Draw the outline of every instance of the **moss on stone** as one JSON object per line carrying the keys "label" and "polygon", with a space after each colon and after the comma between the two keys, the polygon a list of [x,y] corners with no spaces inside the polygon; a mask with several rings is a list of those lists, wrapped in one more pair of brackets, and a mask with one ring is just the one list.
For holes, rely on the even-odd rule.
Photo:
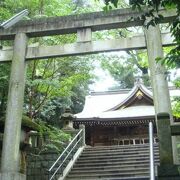
{"label": "moss on stone", "polygon": [[[38,124],[34,122],[28,117],[24,115],[23,114],[22,121],[22,128],[26,130],[34,130],[39,131],[40,128]],[[0,117],[0,127],[4,126],[5,118],[6,117],[2,117],[1,119]]]}
{"label": "moss on stone", "polygon": [[40,131],[39,130],[40,128],[38,124],[32,121],[29,117],[25,116],[23,116],[22,119],[22,125],[23,127],[27,127],[31,129],[32,130]]}

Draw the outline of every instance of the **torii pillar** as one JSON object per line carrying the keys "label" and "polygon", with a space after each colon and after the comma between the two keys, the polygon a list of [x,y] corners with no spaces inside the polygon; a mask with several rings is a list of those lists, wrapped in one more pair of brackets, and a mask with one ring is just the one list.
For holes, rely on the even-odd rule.
{"label": "torii pillar", "polygon": [[20,145],[20,140],[21,124],[23,108],[24,96],[25,81],[26,69],[26,64],[25,60],[27,43],[27,39],[26,34],[22,33],[19,33],[15,35],[13,57],[11,67],[11,71],[9,85],[8,100],[7,104],[6,117],[4,133],[3,140],[3,144],[1,164],[1,169],[0,180],[25,180],[26,176],[22,174],[19,173],[20,153],[19,149]]}
{"label": "torii pillar", "polygon": [[[161,63],[156,61],[157,58],[163,58],[163,52],[161,34],[160,30],[158,25],[154,26],[149,26],[148,29],[144,29],[145,33],[148,55],[148,59],[151,77],[151,79],[153,90],[154,103],[155,107],[156,117],[157,130],[159,141],[160,164],[160,167],[172,167],[169,169],[173,169],[174,165],[172,165],[177,163],[177,154],[176,143],[174,138],[172,139],[171,137],[170,124],[173,124],[173,120],[169,93],[167,80],[166,79],[165,68]],[[162,169],[166,172],[165,168],[158,168],[158,177],[160,173],[161,175]],[[173,143],[173,147],[172,149],[172,145]]]}

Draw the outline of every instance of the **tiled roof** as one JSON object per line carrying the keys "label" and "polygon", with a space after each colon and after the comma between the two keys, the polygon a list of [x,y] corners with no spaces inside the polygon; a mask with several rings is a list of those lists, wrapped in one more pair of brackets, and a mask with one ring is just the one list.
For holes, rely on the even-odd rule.
{"label": "tiled roof", "polygon": [[[132,119],[134,118],[141,117],[145,118],[147,115],[147,117],[154,116],[155,114],[153,103],[152,92],[142,84],[137,84],[129,91],[125,90],[113,92],[112,91],[108,92],[97,93],[93,92],[93,93],[86,97],[84,108],[82,112],[75,115],[76,116],[76,120],[74,121],[78,121],[81,119],[101,119],[123,119],[123,118],[127,119],[128,117]],[[172,88],[171,87],[170,92],[171,97],[174,96],[180,96],[180,89],[176,89]]]}

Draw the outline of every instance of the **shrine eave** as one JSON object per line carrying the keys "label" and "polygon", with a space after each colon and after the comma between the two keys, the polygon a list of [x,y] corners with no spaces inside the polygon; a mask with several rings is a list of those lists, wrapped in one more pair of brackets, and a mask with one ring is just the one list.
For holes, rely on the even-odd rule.
{"label": "shrine eave", "polygon": [[142,117],[134,117],[128,118],[130,117],[124,118],[110,118],[112,119],[106,118],[95,118],[97,117],[91,118],[79,118],[74,120],[74,125],[85,124],[83,125],[93,126],[97,125],[108,126],[131,126],[135,125],[147,124],[150,122],[156,123],[155,122],[155,116],[146,116]]}

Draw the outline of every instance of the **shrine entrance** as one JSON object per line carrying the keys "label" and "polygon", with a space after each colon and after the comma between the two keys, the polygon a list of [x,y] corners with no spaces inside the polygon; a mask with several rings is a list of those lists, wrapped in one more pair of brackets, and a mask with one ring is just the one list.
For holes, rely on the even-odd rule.
{"label": "shrine entrance", "polygon": [[[11,72],[9,84],[8,100],[7,104],[5,128],[3,139],[3,145],[1,165],[1,177],[5,179],[10,176],[12,180],[21,179],[25,179],[19,172],[19,155],[20,133],[23,108],[24,90],[26,75],[26,65],[28,60],[46,59],[48,58],[87,54],[132,49],[142,49],[147,48],[148,52],[148,58],[151,74],[154,98],[154,102],[156,111],[156,118],[158,113],[166,112],[171,115],[170,101],[167,83],[165,79],[165,70],[161,63],[156,63],[157,58],[163,57],[163,52],[162,45],[173,45],[173,38],[169,35],[162,35],[158,26],[151,26],[147,29],[144,29],[145,34],[138,37],[122,38],[118,40],[94,41],[91,39],[92,32],[97,31],[136,26],[144,26],[143,22],[140,17],[146,12],[131,11],[133,9],[120,9],[105,13],[103,12],[93,13],[63,17],[57,17],[22,21],[7,29],[0,29],[0,40],[14,40],[14,47],[0,49],[0,62],[8,62],[12,61],[11,68]],[[173,165],[171,142],[170,121],[169,116],[166,117],[167,122],[165,127],[163,123],[165,122],[163,115],[163,122],[158,120],[158,137],[160,141],[160,162],[163,164]],[[70,34],[73,33],[77,33],[77,42],[70,44],[52,46],[46,47],[40,46],[32,47],[28,46],[28,38],[48,36],[64,34]],[[163,23],[167,23],[176,17],[176,11],[166,11],[160,8],[159,13],[164,15]],[[165,146],[162,145],[166,142]]]}
{"label": "shrine entrance", "polygon": [[[137,81],[132,89],[133,90],[122,90],[111,92],[94,93],[89,95],[86,99],[85,106],[82,112],[75,115],[74,125],[77,126],[80,124],[84,124],[86,128],[86,144],[93,146],[97,146],[104,145],[102,146],[113,145],[129,145],[144,144],[149,143],[149,137],[148,126],[151,121],[154,125],[154,131],[155,135],[154,138],[154,142],[157,142],[157,132],[155,122],[155,116],[154,105],[153,101],[152,92],[147,88],[139,81]],[[93,108],[95,104],[99,105]]]}
{"label": "shrine entrance", "polygon": [[[116,127],[118,126],[112,127],[102,127],[98,126],[94,127],[86,127],[86,144],[92,146],[102,146],[121,145],[130,145],[145,144],[149,143],[148,131],[148,127],[147,125],[146,126],[142,126],[122,127]],[[156,132],[155,131],[154,142],[155,143],[158,141],[157,138]]]}

